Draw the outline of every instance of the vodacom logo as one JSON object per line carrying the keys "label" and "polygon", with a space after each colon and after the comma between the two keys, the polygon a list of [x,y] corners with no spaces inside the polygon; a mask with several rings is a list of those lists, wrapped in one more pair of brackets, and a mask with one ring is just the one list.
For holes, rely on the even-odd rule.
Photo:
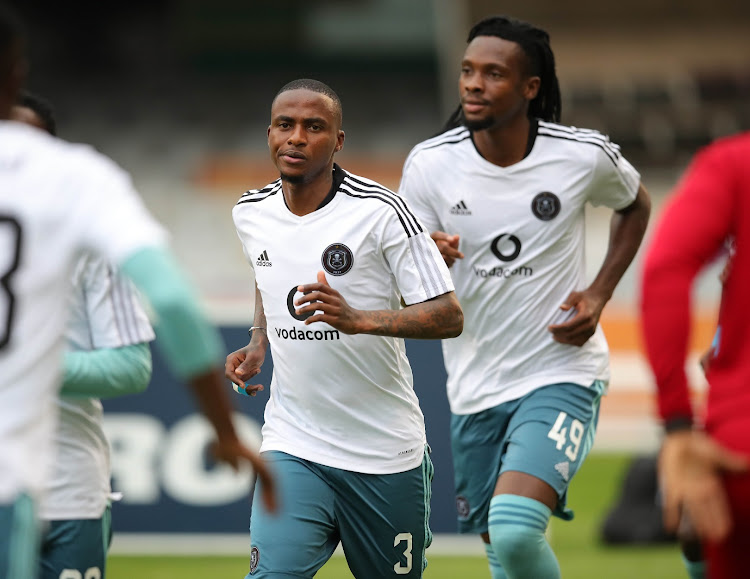
{"label": "vodacom logo", "polygon": [[509,262],[515,260],[520,254],[522,246],[521,242],[514,234],[504,233],[497,236],[491,243],[490,249],[495,256],[502,261]]}

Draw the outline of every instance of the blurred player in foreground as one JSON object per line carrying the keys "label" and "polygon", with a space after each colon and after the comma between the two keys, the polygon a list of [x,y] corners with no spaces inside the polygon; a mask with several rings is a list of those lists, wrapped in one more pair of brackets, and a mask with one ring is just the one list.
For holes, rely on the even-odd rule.
{"label": "blurred player in foreground", "polygon": [[[714,579],[747,576],[747,555],[750,549],[750,388],[750,311],[747,307],[750,286],[750,132],[715,142],[697,154],[664,213],[650,245],[643,269],[641,314],[646,348],[656,381],[659,412],[664,423],[666,434],[660,455],[660,477],[663,488],[665,525],[671,529],[677,528],[681,510],[686,512],[703,544],[708,576]],[[733,240],[734,253],[723,280],[719,322],[720,333],[707,369],[709,387],[704,429],[694,427],[685,364],[691,327],[690,296],[692,282],[703,266],[715,258],[727,240]]]}
{"label": "blurred player in foreground", "polygon": [[[687,514],[683,511],[681,520],[678,529],[682,558],[690,579],[706,579],[706,567],[700,540],[696,534]],[[711,344],[701,357],[699,362],[704,374],[708,373],[712,360],[717,353],[717,349],[721,338],[721,330],[718,326]],[[732,260],[734,253],[734,246],[732,238],[727,241],[726,248],[727,257],[725,265],[719,277],[719,281],[724,284],[731,269]],[[694,426],[702,427],[700,420],[697,426],[694,422]]]}
{"label": "blurred player in foreground", "polygon": [[[416,146],[405,162],[400,190],[434,238],[451,270],[457,294],[466,315],[465,332],[457,339],[443,342],[451,420],[452,443],[460,532],[482,534],[493,578],[559,578],[559,564],[544,535],[551,515],[573,518],[566,506],[567,488],[593,445],[600,403],[609,379],[608,345],[598,323],[602,311],[638,249],[648,222],[650,200],[638,173],[604,134],[559,124],[561,100],[548,34],[528,23],[504,17],[491,17],[477,23],[470,32],[459,75],[460,105],[443,133]],[[609,248],[596,278],[589,285],[585,277],[584,212],[586,203],[613,208]]]}
{"label": "blurred player in foreground", "polygon": [[313,577],[341,542],[355,578],[421,577],[431,536],[428,524],[432,474],[423,416],[414,391],[411,371],[402,338],[444,339],[461,334],[463,317],[447,269],[434,243],[402,198],[375,182],[349,173],[334,163],[334,156],[344,145],[341,102],[333,89],[318,81],[304,78],[283,86],[272,103],[268,140],[271,156],[282,177],[261,189],[246,192],[232,211],[235,225],[256,280],[255,328],[249,345],[227,357],[226,373],[241,392],[252,393],[261,386],[244,384],[259,372],[269,344],[275,360],[270,397],[266,407],[261,451],[280,476],[281,515],[271,519],[256,494],[251,514],[251,577]]}
{"label": "blurred player in foreground", "polygon": [[251,462],[264,482],[269,504],[273,504],[272,482],[260,457],[239,441],[231,419],[231,407],[216,363],[222,349],[220,337],[200,313],[195,296],[166,248],[166,233],[144,207],[125,172],[108,159],[87,147],[71,145],[24,124],[8,120],[26,76],[22,27],[6,5],[0,3],[0,579],[26,579],[38,576],[39,531],[35,505],[46,483],[53,450],[53,435],[56,425],[56,400],[62,377],[62,359],[72,273],[77,257],[86,250],[97,251],[131,277],[158,315],[157,337],[172,368],[191,384],[195,396],[217,433],[216,456],[236,467],[243,459]]}
{"label": "blurred player in foreground", "polygon": [[[54,467],[47,483],[39,514],[44,523],[41,551],[41,579],[58,579],[62,577],[105,577],[106,556],[111,537],[109,444],[103,431],[101,398],[143,392],[150,382],[152,365],[149,343],[155,337],[150,322],[129,280],[122,278],[115,268],[93,255],[84,255],[77,262],[74,270],[70,312],[66,335],[69,349],[65,352],[62,391],[57,403],[60,421],[56,430]],[[55,136],[56,122],[52,106],[38,97],[25,92],[12,112],[12,118],[39,128]]]}

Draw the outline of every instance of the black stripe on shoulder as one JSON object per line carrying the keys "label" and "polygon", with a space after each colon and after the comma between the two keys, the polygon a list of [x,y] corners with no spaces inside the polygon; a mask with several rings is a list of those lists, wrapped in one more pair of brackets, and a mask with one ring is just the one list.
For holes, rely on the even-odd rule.
{"label": "black stripe on shoulder", "polygon": [[259,189],[252,189],[245,192],[242,196],[254,195],[257,194],[271,192],[277,189],[281,182],[280,178]]}
{"label": "black stripe on shoulder", "polygon": [[459,143],[471,138],[471,133],[464,127],[460,127],[460,128],[449,131],[426,141],[425,141],[416,147],[415,152],[431,149],[446,145],[451,145]]}
{"label": "black stripe on shoulder", "polygon": [[393,208],[407,235],[407,237],[411,237],[423,231],[421,226],[404,202],[403,198],[386,188],[373,182],[367,182],[353,177],[349,174],[342,184],[340,191],[351,197],[365,199],[375,199],[385,203]]}
{"label": "black stripe on shoulder", "polygon": [[402,196],[395,192],[373,181],[368,180],[366,181],[348,173],[349,178],[356,183],[358,183],[364,187],[370,187],[375,191],[384,193],[391,198],[404,213],[416,232],[421,232],[422,228],[418,220]]}
{"label": "black stripe on shoulder", "polygon": [[281,179],[278,180],[259,190],[249,190],[243,194],[237,204],[237,205],[245,203],[256,202],[264,200],[281,191]]}
{"label": "black stripe on shoulder", "polygon": [[559,132],[567,134],[584,141],[596,140],[609,149],[614,154],[619,157],[620,155],[620,147],[616,144],[610,141],[609,137],[598,130],[581,128],[541,121],[539,126],[553,132]]}
{"label": "black stripe on shoulder", "polygon": [[584,136],[577,136],[560,132],[555,132],[544,129],[540,126],[538,133],[539,136],[542,136],[593,145],[598,147],[604,151],[608,158],[617,166],[620,155],[618,150],[614,150],[603,143],[600,139],[588,138]]}
{"label": "black stripe on shoulder", "polygon": [[422,232],[422,228],[419,221],[410,208],[403,197],[397,193],[378,183],[371,180],[366,180],[360,177],[348,173],[349,178],[353,181],[365,187],[370,187],[375,191],[385,193],[389,198],[393,199],[396,204],[405,214],[408,220],[416,232]]}
{"label": "black stripe on shoulder", "polygon": [[616,144],[611,142],[608,137],[599,131],[592,129],[588,129],[575,127],[553,123],[541,121],[538,127],[554,131],[560,132],[580,138],[585,138],[596,139],[614,150],[619,151],[620,147]]}
{"label": "black stripe on shoulder", "polygon": [[408,155],[404,164],[404,175],[413,161],[420,153],[431,149],[435,149],[447,145],[453,145],[461,143],[471,138],[471,134],[466,127],[462,126],[447,131],[441,134],[421,142],[414,146]]}
{"label": "black stripe on shoulder", "polygon": [[[421,225],[409,208],[403,198],[394,192],[376,182],[348,174],[346,179],[343,184],[347,186],[347,194],[351,194],[362,198],[369,197],[380,199],[393,207],[407,230],[407,234],[415,234],[422,231]],[[362,194],[357,196],[355,192]]]}

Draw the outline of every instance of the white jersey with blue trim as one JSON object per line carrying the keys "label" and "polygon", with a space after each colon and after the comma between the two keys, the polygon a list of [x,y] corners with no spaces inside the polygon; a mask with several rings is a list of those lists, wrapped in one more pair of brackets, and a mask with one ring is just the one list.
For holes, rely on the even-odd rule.
{"label": "white jersey with blue trim", "polygon": [[448,378],[447,388],[451,409],[455,414],[472,414],[523,396],[546,384],[568,382],[589,386],[596,380],[609,380],[608,348],[601,326],[582,348],[555,342],[547,326],[565,321],[573,312],[562,312],[560,306],[572,291],[585,289],[584,214],[585,204],[603,205],[619,211],[634,202],[640,183],[640,175],[606,136],[594,131],[540,121],[532,124],[531,139],[533,145],[525,158],[513,165],[503,168],[484,159],[476,149],[469,130],[461,126],[416,145],[405,162],[399,193],[405,197],[430,232],[438,230],[460,235],[459,249],[466,257],[453,263],[451,272],[465,317],[463,335],[442,343]]}
{"label": "white jersey with blue trim", "polygon": [[144,207],[127,174],[112,162],[89,147],[69,144],[32,127],[16,122],[0,120],[0,503],[12,502],[20,493],[39,494],[46,483],[56,419],[56,399],[61,377],[62,357],[68,309],[67,304],[74,264],[84,251],[97,251],[115,264],[143,248],[163,245],[166,240],[165,232]]}
{"label": "white jersey with blue trim", "polygon": [[[96,398],[61,396],[58,400],[59,422],[55,435],[55,456],[54,465],[39,512],[43,520],[95,519],[102,516],[111,493],[109,444],[103,430],[101,401]],[[85,255],[77,262],[73,278],[73,292],[69,300],[71,316],[66,334],[69,349],[73,351],[90,351],[106,348],[118,348],[153,341],[156,337],[134,285],[111,265],[98,256]]]}
{"label": "white jersey with blue trim", "polygon": [[303,217],[292,214],[285,202],[280,180],[245,194],[234,208],[233,217],[246,257],[254,270],[256,282],[261,293],[274,367],[270,397],[266,407],[261,451],[278,450],[328,466],[362,473],[383,474],[406,471],[421,464],[425,439],[424,419],[413,389],[412,373],[402,339],[370,335],[347,335],[322,322],[306,325],[293,306],[299,284],[316,283],[318,271],[324,271],[329,284],[354,308],[365,310],[399,309],[401,297],[407,305],[419,303],[454,290],[449,273],[433,241],[402,198],[374,181],[350,174],[335,166],[333,189],[322,206]]}

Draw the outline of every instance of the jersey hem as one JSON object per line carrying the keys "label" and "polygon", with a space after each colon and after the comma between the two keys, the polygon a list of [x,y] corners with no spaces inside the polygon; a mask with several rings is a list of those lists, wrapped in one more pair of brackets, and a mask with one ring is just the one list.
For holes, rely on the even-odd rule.
{"label": "jersey hem", "polygon": [[48,521],[71,520],[81,520],[100,519],[103,515],[107,507],[107,502],[106,499],[98,510],[89,508],[69,511],[52,509],[45,510],[44,507],[40,508],[38,516],[40,520]]}
{"label": "jersey hem", "polygon": [[268,451],[280,451],[295,457],[329,467],[357,473],[378,475],[387,474],[395,474],[411,470],[421,465],[424,457],[425,440],[415,442],[416,450],[410,454],[408,461],[384,464],[381,460],[374,464],[371,462],[365,465],[360,462],[346,461],[283,443],[263,443],[260,450],[261,454]]}
{"label": "jersey hem", "polygon": [[460,404],[449,399],[451,413],[457,415],[470,415],[479,413],[504,403],[519,399],[540,388],[559,383],[571,383],[587,388],[592,387],[597,380],[605,383],[603,395],[606,395],[609,380],[609,376],[587,376],[582,378],[580,374],[574,375],[563,375],[538,377],[504,389],[500,392],[491,394],[479,400],[468,404],[464,402]]}

